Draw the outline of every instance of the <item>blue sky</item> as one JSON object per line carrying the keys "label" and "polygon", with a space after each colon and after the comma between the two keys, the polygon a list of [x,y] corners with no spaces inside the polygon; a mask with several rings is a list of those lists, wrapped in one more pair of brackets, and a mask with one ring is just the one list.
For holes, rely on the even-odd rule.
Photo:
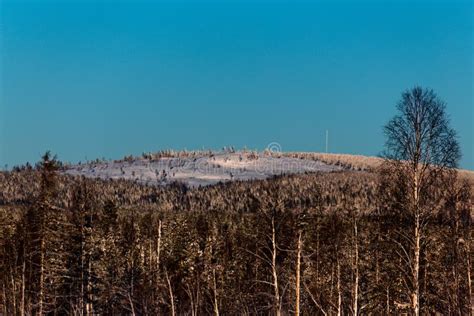
{"label": "blue sky", "polygon": [[452,125],[459,133],[463,156],[461,167],[474,169],[473,30],[473,7],[471,1],[168,1],[24,1],[0,0],[0,166],[36,162],[45,150],[50,149],[63,160],[72,161],[99,158],[118,158],[125,155],[170,148],[181,149],[219,148],[229,146],[263,149],[271,142],[279,142],[285,151],[324,151],[325,131],[330,130],[330,152],[376,155],[382,151],[384,140],[381,127],[395,114],[395,105],[402,91],[416,84],[432,88],[447,102]]}

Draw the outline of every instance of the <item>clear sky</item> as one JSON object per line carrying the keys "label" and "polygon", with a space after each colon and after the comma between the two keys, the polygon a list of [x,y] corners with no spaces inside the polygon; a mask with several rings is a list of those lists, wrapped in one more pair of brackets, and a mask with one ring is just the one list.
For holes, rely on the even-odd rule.
{"label": "clear sky", "polygon": [[330,152],[376,155],[382,151],[384,140],[381,127],[395,114],[395,105],[402,91],[417,84],[434,89],[447,103],[452,125],[458,132],[463,153],[461,167],[474,169],[473,31],[473,1],[234,1],[24,1],[0,0],[0,166],[36,162],[45,150],[50,149],[63,160],[72,161],[100,158],[119,158],[125,155],[170,148],[183,149],[219,148],[230,145],[262,150],[271,142],[279,142],[285,151],[324,151],[325,131],[330,130]]}

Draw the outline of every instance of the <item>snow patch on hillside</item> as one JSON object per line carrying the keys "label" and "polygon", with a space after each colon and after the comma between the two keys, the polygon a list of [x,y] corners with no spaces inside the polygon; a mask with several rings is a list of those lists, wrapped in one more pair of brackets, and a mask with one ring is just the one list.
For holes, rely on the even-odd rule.
{"label": "snow patch on hillside", "polygon": [[326,164],[320,161],[271,155],[263,155],[257,156],[242,152],[234,152],[232,153],[214,153],[197,157],[167,157],[156,159],[150,159],[136,158],[131,161],[107,162],[80,164],[69,166],[64,172],[70,175],[106,179],[122,179],[133,180],[145,184],[164,185],[174,182],[180,182],[192,187],[209,185],[227,181],[263,179],[277,175],[311,172],[329,172],[341,170],[341,167]]}

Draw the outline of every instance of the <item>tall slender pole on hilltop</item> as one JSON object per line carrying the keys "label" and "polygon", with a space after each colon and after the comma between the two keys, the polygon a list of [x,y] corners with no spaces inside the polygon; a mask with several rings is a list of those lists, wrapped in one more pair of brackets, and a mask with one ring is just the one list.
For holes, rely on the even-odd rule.
{"label": "tall slender pole on hilltop", "polygon": [[326,145],[325,152],[328,153],[328,146],[329,136],[329,132],[330,131],[326,130]]}

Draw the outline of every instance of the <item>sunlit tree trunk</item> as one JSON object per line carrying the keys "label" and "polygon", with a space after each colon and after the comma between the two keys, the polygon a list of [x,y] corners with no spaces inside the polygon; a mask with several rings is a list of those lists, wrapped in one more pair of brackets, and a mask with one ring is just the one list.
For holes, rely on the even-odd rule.
{"label": "sunlit tree trunk", "polygon": [[156,251],[156,281],[158,285],[159,283],[159,279],[160,261],[161,248],[162,230],[162,222],[163,221],[159,220],[158,227],[158,235]]}
{"label": "sunlit tree trunk", "polygon": [[93,309],[93,297],[91,280],[92,268],[92,262],[89,254],[88,263],[88,267],[87,286],[86,288],[87,292],[87,296],[86,311],[86,315],[89,316],[94,314]]}
{"label": "sunlit tree trunk", "polygon": [[11,281],[12,291],[11,295],[12,299],[12,310],[14,315],[16,315],[17,311],[16,302],[16,286],[14,278],[14,274],[12,270],[10,270]]}
{"label": "sunlit tree trunk", "polygon": [[24,316],[25,314],[25,277],[26,263],[24,255],[24,248],[23,250],[22,268],[21,283],[21,289],[20,308],[20,316]]}
{"label": "sunlit tree trunk", "polygon": [[276,234],[275,229],[275,221],[273,216],[272,218],[272,270],[273,280],[274,294],[274,298],[275,312],[277,316],[281,316],[281,307],[279,289],[278,281],[277,268],[276,262],[277,254]]}
{"label": "sunlit tree trunk", "polygon": [[359,281],[359,259],[358,238],[358,233],[357,222],[355,218],[353,219],[354,227],[354,260],[354,275],[353,296],[353,313],[354,315],[358,315],[358,303]]}
{"label": "sunlit tree trunk", "polygon": [[214,304],[214,314],[215,316],[219,316],[219,311],[218,300],[217,289],[216,274],[215,267],[213,270],[213,287],[214,301],[213,306]]}
{"label": "sunlit tree trunk", "polygon": [[[85,307],[84,304],[85,293],[84,290],[85,277],[84,272],[85,268],[84,263],[84,226],[82,223],[82,218],[81,221],[81,229],[80,227],[81,233],[80,231],[81,235],[80,256],[80,275],[81,273],[80,280],[81,284],[80,285],[79,309],[80,316],[84,314]],[[86,314],[89,315],[87,312],[86,310]]]}
{"label": "sunlit tree trunk", "polygon": [[387,316],[390,315],[390,296],[389,287],[387,287],[386,292],[386,312]]}
{"label": "sunlit tree trunk", "polygon": [[300,315],[300,275],[301,261],[302,241],[302,234],[301,229],[298,234],[297,252],[296,273],[296,284],[295,289],[296,293],[295,298],[296,296],[295,309],[295,315],[298,316]]}
{"label": "sunlit tree trunk", "polygon": [[341,279],[340,267],[339,258],[337,261],[337,290],[338,296],[337,311],[337,315],[340,316],[342,315],[342,299],[341,282],[340,278]]}
{"label": "sunlit tree trunk", "polygon": [[169,294],[170,300],[171,312],[171,316],[175,316],[176,314],[175,309],[174,296],[173,291],[172,289],[170,280],[167,272],[165,272],[165,275],[168,287]]}
{"label": "sunlit tree trunk", "polygon": [[414,247],[413,272],[413,276],[412,280],[413,284],[412,301],[412,305],[413,311],[415,316],[419,316],[419,280],[420,258],[420,241],[421,237],[420,228],[420,213],[418,199],[419,201],[418,192],[418,168],[417,164],[414,168],[414,183],[413,187],[414,205],[414,221]]}
{"label": "sunlit tree trunk", "polygon": [[[43,311],[44,291],[44,263],[45,245],[44,238],[42,235],[40,238],[40,252],[39,273],[39,282],[38,289],[39,287],[38,302],[38,315],[43,315]],[[41,234],[43,233],[42,231]]]}
{"label": "sunlit tree trunk", "polygon": [[474,299],[472,294],[471,267],[471,262],[470,258],[471,254],[470,247],[470,237],[466,242],[466,259],[467,271],[468,291],[468,308],[471,314],[473,314],[474,313],[473,308],[473,299]]}

